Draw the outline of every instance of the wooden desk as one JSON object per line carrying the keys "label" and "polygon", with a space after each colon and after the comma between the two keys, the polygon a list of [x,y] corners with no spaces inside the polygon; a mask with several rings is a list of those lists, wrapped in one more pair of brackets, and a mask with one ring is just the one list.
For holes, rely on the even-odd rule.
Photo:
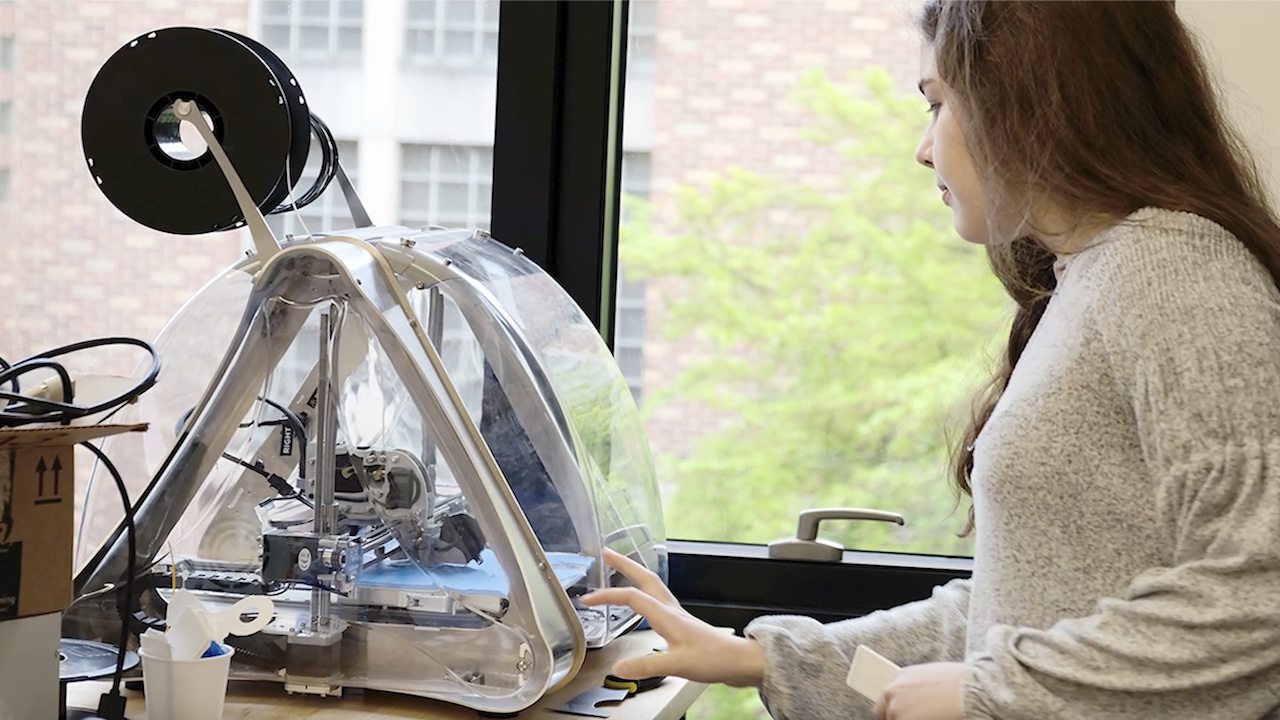
{"label": "wooden desk", "polygon": [[[375,691],[353,692],[342,698],[288,695],[279,683],[231,681],[222,717],[240,720],[378,720],[396,718],[426,718],[430,720],[478,720],[482,717],[475,710],[430,699]],[[548,710],[594,687],[599,687],[614,662],[622,657],[650,652],[659,640],[651,631],[629,633],[602,649],[589,651],[582,669],[569,685],[518,714],[518,720],[570,720],[583,717]],[[678,720],[707,686],[669,676],[660,687],[640,693],[617,704],[607,703],[600,706],[615,720]],[[68,707],[95,708],[100,694],[109,689],[109,682],[94,681],[69,684],[67,691]],[[128,699],[128,720],[146,720],[145,700],[141,692],[123,691]]]}

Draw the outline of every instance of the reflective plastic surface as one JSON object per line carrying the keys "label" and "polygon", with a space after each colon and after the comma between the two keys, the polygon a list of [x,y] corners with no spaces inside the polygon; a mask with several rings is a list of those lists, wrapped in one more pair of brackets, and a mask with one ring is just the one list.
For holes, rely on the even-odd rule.
{"label": "reflective plastic surface", "polygon": [[[262,633],[239,640],[232,677],[283,680],[290,690],[322,694],[360,686],[431,696],[491,711],[518,711],[573,677],[587,647],[603,645],[638,620],[627,608],[578,608],[571,598],[619,580],[599,562],[603,546],[612,548],[665,575],[664,533],[656,483],[638,411],[612,356],[584,315],[553,280],[519,253],[482,233],[375,228],[293,242],[265,264],[249,257],[202,289],[157,340],[167,372],[132,412],[153,426],[143,437],[119,439],[109,450],[115,457],[130,457],[156,479],[137,504],[143,615],[158,623],[172,587],[192,588],[209,604],[228,606],[246,594],[269,594],[277,615]],[[76,603],[67,617],[68,635],[99,636],[114,614],[113,594],[98,592],[121,579],[128,555],[119,532],[91,558],[81,543]],[[102,491],[89,495],[89,514],[115,499]]]}

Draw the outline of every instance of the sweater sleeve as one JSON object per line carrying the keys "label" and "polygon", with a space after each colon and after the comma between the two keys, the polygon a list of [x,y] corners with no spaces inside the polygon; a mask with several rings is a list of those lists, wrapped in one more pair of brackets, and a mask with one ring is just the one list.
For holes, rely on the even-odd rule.
{"label": "sweater sleeve", "polygon": [[963,658],[970,580],[961,578],[936,588],[930,598],[850,620],[826,624],[799,616],[769,616],[757,619],[747,626],[745,634],[760,643],[766,655],[764,680],[759,694],[775,720],[837,718],[841,720],[870,719],[871,703],[848,687],[845,681],[857,644],[867,645],[899,665],[948,660],[957,661]]}
{"label": "sweater sleeve", "polygon": [[1012,720],[1155,718],[1260,718],[1280,707],[1280,307],[1270,280],[1234,238],[1157,238],[1143,242],[1171,244],[1173,248],[1143,253],[1138,246],[1108,253],[1097,283],[1096,323],[1112,367],[1099,369],[1099,382],[1111,382],[1131,400],[1141,450],[1150,480],[1165,560],[1134,577],[1118,597],[1101,599],[1090,616],[1062,620],[1046,629],[994,625],[968,660],[964,697],[964,718]]}

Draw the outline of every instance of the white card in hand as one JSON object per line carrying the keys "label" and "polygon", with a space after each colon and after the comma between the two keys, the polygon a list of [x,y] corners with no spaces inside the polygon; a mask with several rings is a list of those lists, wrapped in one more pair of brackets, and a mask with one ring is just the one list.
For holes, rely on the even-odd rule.
{"label": "white card in hand", "polygon": [[847,684],[853,689],[874,702],[878,702],[888,685],[900,670],[898,666],[863,644],[856,647],[854,659],[847,677]]}

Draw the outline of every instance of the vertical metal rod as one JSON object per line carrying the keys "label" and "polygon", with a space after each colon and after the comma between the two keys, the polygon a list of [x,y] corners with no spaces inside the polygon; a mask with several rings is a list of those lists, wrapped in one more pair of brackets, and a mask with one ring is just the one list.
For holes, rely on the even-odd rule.
{"label": "vertical metal rod", "polygon": [[[332,304],[320,313],[320,325],[317,368],[317,428],[315,489],[313,530],[320,535],[328,535],[333,532],[335,523],[334,493],[335,487],[337,422],[334,393],[334,338],[335,316],[340,317],[336,307]],[[317,588],[312,590],[312,626],[317,629],[328,625],[330,597],[329,591]]]}
{"label": "vertical metal rod", "polygon": [[444,303],[442,293],[438,286],[429,289],[428,324],[427,328],[428,338],[435,347],[438,353],[444,353],[442,345],[444,322]]}
{"label": "vertical metal rod", "polygon": [[[427,324],[427,338],[441,356],[444,355],[443,341],[444,327],[444,299],[440,287],[431,287],[428,293]],[[434,439],[427,433],[424,437],[423,458],[429,469],[429,478],[437,476],[436,469],[438,465],[437,446]],[[433,512],[435,508],[431,508],[428,512]]]}

